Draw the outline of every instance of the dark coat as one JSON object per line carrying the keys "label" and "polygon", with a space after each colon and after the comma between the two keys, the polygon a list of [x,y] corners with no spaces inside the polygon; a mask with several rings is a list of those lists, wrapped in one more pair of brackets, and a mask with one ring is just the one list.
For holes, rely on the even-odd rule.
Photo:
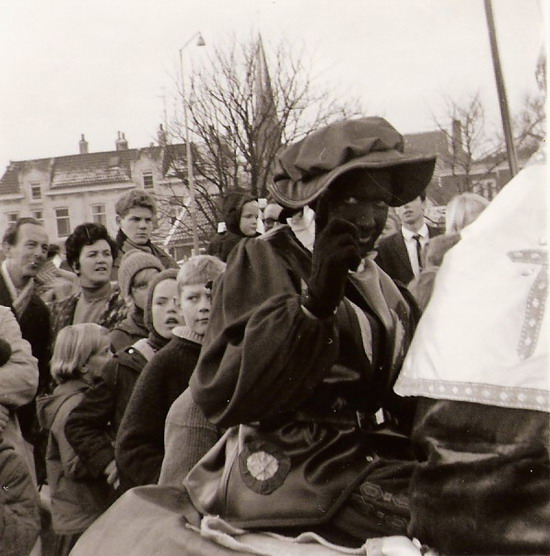
{"label": "dark coat", "polygon": [[[377,253],[376,262],[392,279],[396,280],[405,285],[410,283],[414,276],[401,228],[397,232],[381,239],[377,247]],[[441,233],[439,229],[428,226],[429,237],[435,237]]]}
{"label": "dark coat", "polygon": [[147,338],[149,332],[144,323],[142,315],[138,316],[135,312],[130,312],[124,320],[116,324],[112,329],[109,335],[111,343],[111,350],[115,353],[132,345],[141,338]]}
{"label": "dark coat", "polygon": [[409,533],[441,554],[550,554],[550,421],[546,412],[498,407],[474,403],[420,398],[413,431],[413,440],[420,463],[411,480],[409,492],[411,516]]}
{"label": "dark coat", "polygon": [[[214,449],[187,475],[186,486],[193,501],[202,512],[217,514],[240,527],[264,527],[318,524],[328,520],[346,501],[353,490],[369,472],[366,454],[378,450],[375,438],[367,438],[358,425],[358,411],[365,429],[375,432],[374,414],[382,407],[388,410],[399,409],[406,429],[406,409],[392,396],[391,388],[414,329],[415,322],[408,304],[388,277],[377,273],[381,293],[377,299],[358,277],[350,277],[347,292],[335,315],[321,320],[309,317],[301,307],[301,296],[311,271],[311,254],[297,242],[288,226],[283,226],[272,233],[240,243],[229,259],[227,268],[215,288],[211,318],[199,360],[190,381],[193,399],[213,424],[230,428]],[[249,464],[254,466],[255,459],[276,461],[268,475],[256,477]],[[370,329],[370,344],[364,346],[360,322]],[[392,315],[390,319],[381,316],[381,306]],[[405,528],[405,519],[399,521],[399,527]],[[364,349],[372,349],[371,358]]]}
{"label": "dark coat", "polygon": [[[50,313],[46,305],[37,294],[33,294],[26,309],[18,320],[21,331],[22,337],[30,343],[33,356],[38,359],[39,381],[37,393],[43,394],[51,390],[51,377],[49,369],[49,364],[51,356]],[[23,435],[29,442],[34,443],[37,434],[36,407],[34,401],[17,409],[17,413]],[[0,304],[13,310],[11,298],[6,284],[2,275],[0,273]]]}
{"label": "dark coat", "polygon": [[136,381],[147,360],[133,346],[115,354],[102,371],[102,375],[95,385],[86,391],[81,402],[70,414],[65,425],[65,433],[69,442],[94,477],[101,476],[106,466],[115,459],[114,448],[114,441],[130,396]]}
{"label": "dark coat", "polygon": [[14,556],[28,556],[40,532],[40,519],[37,493],[24,460],[18,455],[13,447],[0,440],[0,554]]}
{"label": "dark coat", "polygon": [[117,435],[115,453],[121,480],[128,488],[141,485],[157,483],[164,454],[164,432],[166,417],[172,404],[181,393],[188,387],[189,379],[194,369],[200,353],[201,345],[187,339],[175,337],[149,361],[138,378]]}
{"label": "dark coat", "polygon": [[74,407],[82,400],[83,392],[88,386],[83,380],[71,380],[56,387],[53,393],[38,399],[38,413],[42,427],[49,432],[49,436],[46,460],[48,480],[51,495],[53,528],[56,533],[68,535],[84,532],[96,518],[107,509],[110,496],[109,488],[105,478],[93,478],[89,473],[67,441],[64,431],[64,427],[67,417]]}

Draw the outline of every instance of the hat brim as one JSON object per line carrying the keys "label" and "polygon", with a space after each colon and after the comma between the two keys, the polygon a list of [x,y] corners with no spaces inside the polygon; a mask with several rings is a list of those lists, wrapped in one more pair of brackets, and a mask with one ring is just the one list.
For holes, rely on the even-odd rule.
{"label": "hat brim", "polygon": [[359,169],[387,169],[391,175],[391,183],[389,192],[391,196],[390,206],[400,206],[411,201],[420,195],[426,188],[430,182],[435,166],[436,156],[414,153],[402,153],[396,150],[385,150],[372,152],[362,157],[351,160],[326,173],[314,177],[306,181],[280,180],[268,186],[271,193],[280,204],[289,208],[297,209],[309,204],[319,197],[335,179],[352,170]]}

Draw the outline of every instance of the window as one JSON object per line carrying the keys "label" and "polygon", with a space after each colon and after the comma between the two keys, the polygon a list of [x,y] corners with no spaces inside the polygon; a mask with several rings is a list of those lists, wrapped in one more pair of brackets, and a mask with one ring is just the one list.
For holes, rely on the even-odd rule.
{"label": "window", "polygon": [[142,174],[143,182],[143,186],[146,188],[152,188],[153,186],[153,175],[151,171],[143,171]]}
{"label": "window", "polygon": [[71,231],[69,215],[69,208],[56,208],[55,211],[57,226],[58,237],[66,237],[70,235]]}
{"label": "window", "polygon": [[473,192],[482,196],[490,201],[496,196],[497,192],[497,187],[495,179],[482,179],[473,183]]}
{"label": "window", "polygon": [[42,197],[41,187],[40,183],[30,183],[31,192],[31,196],[32,200],[40,200]]}
{"label": "window", "polygon": [[98,204],[96,205],[92,205],[92,220],[94,223],[98,223],[106,226],[106,213],[104,204]]}
{"label": "window", "polygon": [[7,219],[8,225],[14,223],[18,220],[19,216],[19,213],[9,213],[6,215]]}
{"label": "window", "polygon": [[40,211],[33,211],[32,213],[32,217],[39,221],[42,225],[44,223],[43,218],[43,213],[40,209]]}

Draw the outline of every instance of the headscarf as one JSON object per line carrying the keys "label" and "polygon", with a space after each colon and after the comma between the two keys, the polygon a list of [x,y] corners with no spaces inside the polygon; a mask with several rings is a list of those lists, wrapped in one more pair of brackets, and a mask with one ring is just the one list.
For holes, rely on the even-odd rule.
{"label": "headscarf", "polygon": [[150,280],[144,314],[144,321],[145,325],[149,331],[148,340],[149,344],[156,350],[161,348],[168,343],[169,339],[163,337],[153,328],[152,307],[154,292],[157,285],[164,280],[170,279],[177,280],[178,269],[167,269],[157,274]]}

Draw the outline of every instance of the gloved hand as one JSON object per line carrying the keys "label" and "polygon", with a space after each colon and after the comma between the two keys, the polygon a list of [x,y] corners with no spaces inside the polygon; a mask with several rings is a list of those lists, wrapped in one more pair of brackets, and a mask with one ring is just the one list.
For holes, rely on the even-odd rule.
{"label": "gloved hand", "polygon": [[330,220],[326,226],[316,238],[313,251],[312,270],[308,284],[308,291],[303,301],[303,306],[315,316],[322,319],[332,315],[343,297],[348,273],[349,270],[356,270],[361,260],[358,241],[358,229],[352,224],[342,219],[335,218]]}
{"label": "gloved hand", "polygon": [[0,366],[2,366],[8,362],[12,354],[11,346],[4,340],[0,338]]}

